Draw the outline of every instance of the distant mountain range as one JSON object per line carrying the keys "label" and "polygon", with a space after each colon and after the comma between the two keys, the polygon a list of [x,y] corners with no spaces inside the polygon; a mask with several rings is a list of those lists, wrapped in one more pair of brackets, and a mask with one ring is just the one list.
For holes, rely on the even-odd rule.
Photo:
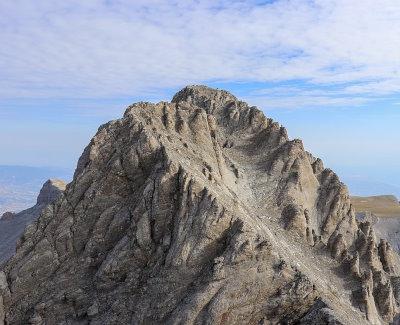
{"label": "distant mountain range", "polygon": [[36,204],[36,198],[43,184],[47,179],[54,178],[62,179],[68,182],[72,179],[73,171],[65,168],[43,167],[14,166],[6,165],[0,165],[0,215],[7,211],[17,212],[23,210]]}

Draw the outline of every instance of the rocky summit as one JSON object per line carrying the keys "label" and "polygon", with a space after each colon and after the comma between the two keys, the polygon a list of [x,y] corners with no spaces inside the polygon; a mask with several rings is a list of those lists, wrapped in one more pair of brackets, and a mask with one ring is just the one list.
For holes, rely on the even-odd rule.
{"label": "rocky summit", "polygon": [[400,258],[385,240],[378,239],[370,223],[356,220],[347,189],[333,171],[324,168],[321,160],[306,152],[300,140],[290,140],[285,129],[254,107],[250,107],[227,92],[202,86],[189,86],[178,92],[171,101],[154,104],[141,102],[128,107],[123,118],[102,125],[79,159],[73,180],[56,202],[46,206],[37,220],[27,228],[18,243],[16,254],[4,265],[0,274],[0,319],[7,324],[353,324],[388,324],[396,321],[400,299]]}

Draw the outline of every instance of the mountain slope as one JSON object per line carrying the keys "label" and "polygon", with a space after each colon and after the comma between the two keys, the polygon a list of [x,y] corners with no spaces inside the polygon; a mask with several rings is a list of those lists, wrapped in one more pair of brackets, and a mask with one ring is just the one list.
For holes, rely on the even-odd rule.
{"label": "mountain slope", "polygon": [[79,160],[73,181],[68,185],[63,197],[43,211],[39,219],[25,231],[15,255],[0,272],[0,285],[3,316],[8,324],[30,323],[39,324],[242,324],[298,323],[302,324],[377,324],[390,322],[398,312],[400,261],[386,242],[377,242],[370,224],[356,221],[347,190],[332,171],[324,168],[321,161],[305,151],[300,140],[289,140],[284,128],[227,92],[200,86],[190,86],[176,94],[171,103],[138,103],[129,107],[122,118],[102,126]]}
{"label": "mountain slope", "polygon": [[30,208],[15,214],[5,213],[0,220],[0,265],[14,254],[17,241],[22,234],[25,227],[38,217],[44,208],[58,199],[65,187],[65,183],[59,180],[48,180],[43,186],[37,199],[37,204]]}

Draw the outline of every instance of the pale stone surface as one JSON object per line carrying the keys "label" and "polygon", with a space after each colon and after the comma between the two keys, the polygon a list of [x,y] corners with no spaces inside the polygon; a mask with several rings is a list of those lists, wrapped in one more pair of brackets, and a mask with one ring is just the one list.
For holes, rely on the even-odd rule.
{"label": "pale stone surface", "polygon": [[399,291],[399,259],[384,242],[379,243],[370,224],[357,222],[346,188],[333,171],[324,168],[322,162],[305,151],[301,140],[289,140],[285,128],[227,92],[200,86],[190,86],[176,94],[171,103],[137,103],[127,109],[123,118],[101,126],[79,160],[73,180],[59,199],[44,209],[39,219],[27,228],[18,245],[17,252],[4,267],[5,281],[0,295],[3,303],[0,313],[9,324],[326,324],[387,324],[397,315]]}

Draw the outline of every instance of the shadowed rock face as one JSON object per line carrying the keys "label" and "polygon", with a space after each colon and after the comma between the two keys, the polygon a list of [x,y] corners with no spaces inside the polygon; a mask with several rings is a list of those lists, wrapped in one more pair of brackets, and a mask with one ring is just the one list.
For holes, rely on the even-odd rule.
{"label": "shadowed rock face", "polygon": [[384,196],[360,197],[352,197],[351,200],[356,211],[356,216],[359,221],[367,221],[372,225],[375,232],[378,237],[385,239],[395,251],[399,254],[400,252],[400,206],[396,196],[386,195]]}
{"label": "shadowed rock face", "polygon": [[33,207],[18,213],[5,212],[0,219],[0,264],[7,260],[9,258],[15,253],[16,243],[23,232],[25,227],[38,217],[41,212],[47,205],[52,203],[57,200],[65,189],[65,183],[60,180],[48,180],[43,186],[38,197],[37,204]]}
{"label": "shadowed rock face", "polygon": [[64,181],[55,179],[51,179],[51,180],[46,181],[41,189],[37,199],[37,204],[39,205],[43,204],[46,205],[52,203],[58,199],[63,192],[64,190],[65,192],[66,185]]}
{"label": "shadowed rock face", "polygon": [[170,103],[137,103],[127,109],[123,118],[101,126],[79,160],[73,181],[67,187],[63,196],[43,210],[39,218],[27,228],[18,245],[17,251],[0,272],[0,316],[9,324],[268,324],[284,323],[289,324],[386,324],[396,316],[400,289],[398,257],[387,243],[377,241],[370,223],[356,221],[346,188],[332,171],[324,168],[322,162],[305,151],[300,140],[289,140],[285,128],[227,92],[193,85],[178,92]]}
{"label": "shadowed rock face", "polygon": [[10,211],[3,213],[1,217],[0,216],[0,220],[7,220],[12,219],[15,215],[17,213],[12,212],[8,212]]}

